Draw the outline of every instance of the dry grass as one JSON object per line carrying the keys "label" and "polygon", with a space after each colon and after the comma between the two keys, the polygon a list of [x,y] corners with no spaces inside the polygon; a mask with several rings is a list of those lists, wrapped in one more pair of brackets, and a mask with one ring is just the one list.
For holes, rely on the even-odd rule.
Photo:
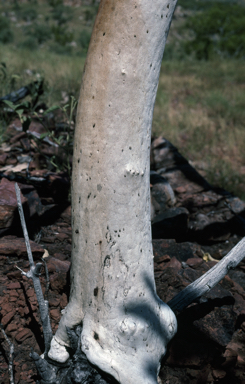
{"label": "dry grass", "polygon": [[245,198],[245,187],[243,181],[245,158],[244,148],[245,144],[245,132],[244,128],[245,114],[245,96],[244,92],[245,84],[244,62],[225,60],[213,62],[195,62],[191,61],[179,62],[163,62],[154,114],[153,131],[154,135],[162,135],[174,143],[186,157],[204,170],[209,181],[219,185]]}

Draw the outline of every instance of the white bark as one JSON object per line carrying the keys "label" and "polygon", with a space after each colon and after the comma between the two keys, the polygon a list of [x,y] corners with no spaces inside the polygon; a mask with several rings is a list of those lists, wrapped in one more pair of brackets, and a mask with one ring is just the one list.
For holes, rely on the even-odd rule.
{"label": "white bark", "polygon": [[84,71],[78,110],[74,145],[72,207],[73,242],[72,249],[71,290],[70,300],[52,344],[49,356],[59,361],[65,360],[68,356],[63,345],[70,345],[66,329],[82,322],[82,349],[93,364],[112,375],[122,384],[139,383],[156,384],[160,358],[164,355],[168,341],[174,336],[177,327],[175,315],[169,307],[157,297],[154,281],[150,218],[149,160],[152,117],[163,51],[176,1],[156,0],[102,0],[94,27]]}

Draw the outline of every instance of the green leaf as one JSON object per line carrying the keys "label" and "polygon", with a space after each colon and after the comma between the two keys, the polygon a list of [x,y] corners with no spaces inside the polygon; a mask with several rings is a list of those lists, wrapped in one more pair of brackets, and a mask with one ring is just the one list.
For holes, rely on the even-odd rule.
{"label": "green leaf", "polygon": [[44,140],[44,138],[49,136],[49,133],[42,133],[40,136],[41,141],[43,138]]}
{"label": "green leaf", "polygon": [[23,114],[24,110],[25,109],[17,109],[16,112],[19,116],[20,118],[22,114]]}
{"label": "green leaf", "polygon": [[60,109],[60,107],[58,106],[53,106],[49,108],[42,114],[45,115],[55,110]]}
{"label": "green leaf", "polygon": [[23,131],[26,132],[28,130],[31,123],[31,118],[27,117],[23,122],[22,125]]}
{"label": "green leaf", "polygon": [[11,109],[15,110],[16,106],[14,105],[15,104],[8,100],[2,100],[4,103],[8,105]]}

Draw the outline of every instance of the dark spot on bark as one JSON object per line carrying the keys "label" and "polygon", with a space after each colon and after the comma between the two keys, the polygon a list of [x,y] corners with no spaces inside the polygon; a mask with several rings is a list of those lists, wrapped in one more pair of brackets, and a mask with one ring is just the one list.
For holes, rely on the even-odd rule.
{"label": "dark spot on bark", "polygon": [[89,199],[91,195],[91,193],[88,193],[90,194],[86,197]]}
{"label": "dark spot on bark", "polygon": [[147,30],[146,32],[148,33],[150,31]]}
{"label": "dark spot on bark", "polygon": [[94,96],[92,96],[92,99],[94,99]]}
{"label": "dark spot on bark", "polygon": [[95,122],[93,125],[93,129],[95,126]]}
{"label": "dark spot on bark", "polygon": [[136,35],[133,36],[136,38]]}
{"label": "dark spot on bark", "polygon": [[103,189],[102,188],[101,184],[97,184],[97,189],[99,192]]}
{"label": "dark spot on bark", "polygon": [[80,158],[76,161],[79,163],[80,163]]}
{"label": "dark spot on bark", "polygon": [[94,333],[94,338],[95,340],[99,340],[99,336],[95,331]]}
{"label": "dark spot on bark", "polygon": [[98,288],[97,286],[94,290],[94,296],[97,297],[98,293]]}
{"label": "dark spot on bark", "polygon": [[104,260],[104,266],[106,267],[110,267],[111,263],[110,262],[110,257],[111,256],[107,255]]}
{"label": "dark spot on bark", "polygon": [[105,36],[105,32],[104,31],[103,36]]}
{"label": "dark spot on bark", "polygon": [[78,228],[77,230],[76,228],[75,233],[78,234],[79,232]]}
{"label": "dark spot on bark", "polygon": [[168,4],[167,7],[169,9],[170,4]]}
{"label": "dark spot on bark", "polygon": [[131,148],[133,147],[129,147],[129,150],[133,149]]}
{"label": "dark spot on bark", "polygon": [[161,15],[161,18],[163,18],[163,15]]}

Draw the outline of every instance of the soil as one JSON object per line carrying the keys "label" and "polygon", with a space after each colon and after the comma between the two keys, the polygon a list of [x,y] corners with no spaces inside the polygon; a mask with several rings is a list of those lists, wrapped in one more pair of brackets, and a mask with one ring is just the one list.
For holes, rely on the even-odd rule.
{"label": "soil", "polygon": [[[35,383],[37,379],[35,365],[30,355],[32,349],[40,355],[44,349],[44,345],[37,301],[32,282],[19,271],[28,272],[29,266],[26,249],[18,217],[14,186],[15,180],[19,184],[35,263],[39,261],[46,250],[50,284],[48,295],[51,322],[53,333],[57,329],[62,310],[67,304],[69,293],[69,275],[71,248],[71,211],[69,199],[69,179],[66,173],[56,173],[50,166],[51,157],[58,153],[55,147],[46,142],[39,149],[29,134],[20,130],[20,122],[16,120],[8,127],[9,140],[0,149],[0,291],[1,323],[9,339],[14,345],[14,379],[16,384]],[[245,203],[226,191],[214,189],[206,181],[181,155],[173,145],[163,138],[152,139],[151,164],[152,228],[155,263],[155,276],[158,295],[163,301],[167,302],[186,286],[204,273],[226,254],[245,234]],[[161,383],[234,383],[245,384],[245,263],[241,262],[235,270],[231,271],[219,284],[197,303],[191,305],[178,315],[179,331],[170,344],[160,372]],[[9,345],[0,332],[0,383],[9,384],[8,359]],[[47,286],[44,269],[40,277],[44,293]],[[38,133],[41,128],[36,122],[30,129]]]}

